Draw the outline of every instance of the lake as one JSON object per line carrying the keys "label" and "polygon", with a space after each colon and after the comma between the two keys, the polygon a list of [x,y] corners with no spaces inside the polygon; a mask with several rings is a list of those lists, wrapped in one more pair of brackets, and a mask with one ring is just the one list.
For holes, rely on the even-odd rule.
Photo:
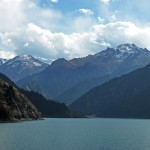
{"label": "lake", "polygon": [[33,121],[18,123],[0,124],[0,150],[150,150],[150,120],[143,120],[121,119],[46,119],[43,121]]}

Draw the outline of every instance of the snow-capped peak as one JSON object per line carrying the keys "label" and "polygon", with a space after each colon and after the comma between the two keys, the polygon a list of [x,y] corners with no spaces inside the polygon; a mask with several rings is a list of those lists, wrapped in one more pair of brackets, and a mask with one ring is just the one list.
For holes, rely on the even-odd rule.
{"label": "snow-capped peak", "polygon": [[126,43],[128,44],[122,44],[118,46],[115,48],[109,48],[109,47],[105,50],[100,52],[95,55],[97,57],[101,57],[111,59],[109,58],[113,59],[112,58],[120,62],[121,62],[130,56],[136,55],[138,54],[142,54],[146,55],[150,53],[147,49],[140,48],[134,44],[130,44]]}
{"label": "snow-capped peak", "polygon": [[28,68],[37,67],[41,67],[46,65],[46,64],[42,62],[30,55],[19,55],[17,56],[12,59],[10,59],[7,63],[7,65],[11,65],[15,67],[19,65],[21,65],[23,67],[30,67]]}
{"label": "snow-capped peak", "polygon": [[0,66],[0,71],[5,74],[9,76],[10,78],[16,82],[17,81],[33,74],[38,73],[44,70],[48,65],[31,56],[32,55],[20,55],[22,56],[17,56],[9,60],[5,63]]}
{"label": "snow-capped peak", "polygon": [[19,55],[17,56],[12,59],[17,60],[27,61],[31,59],[33,59],[35,58],[30,55]]}
{"label": "snow-capped peak", "polygon": [[118,46],[115,50],[117,50],[123,53],[134,53],[140,50],[141,49],[134,44],[130,44],[128,43],[126,44],[122,44]]}

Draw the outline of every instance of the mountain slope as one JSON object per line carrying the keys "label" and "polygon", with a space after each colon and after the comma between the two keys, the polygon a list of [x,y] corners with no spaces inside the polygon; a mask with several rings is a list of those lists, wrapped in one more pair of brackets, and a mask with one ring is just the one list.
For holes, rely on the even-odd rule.
{"label": "mountain slope", "polygon": [[22,89],[20,89],[16,86],[14,82],[12,82],[9,78],[4,75],[0,73],[0,79],[4,80],[6,82],[10,85],[16,88],[17,89],[19,89],[19,93],[20,92],[28,98],[36,107],[42,114],[43,117],[49,117],[66,118],[83,117],[83,115],[79,113],[72,111],[69,107],[68,108],[65,104],[56,102],[51,100],[48,100],[40,94],[36,92],[30,91],[26,91]]}
{"label": "mountain slope", "polygon": [[4,74],[9,77],[9,78],[15,82],[23,78],[36,73],[40,72],[46,68],[47,66],[47,64],[46,64],[42,62],[41,62],[30,55],[23,55],[21,56],[17,56],[14,58],[7,61],[1,65],[0,66],[0,72]]}
{"label": "mountain slope", "polygon": [[82,117],[84,116],[79,113],[73,111],[63,103],[59,103],[55,101],[49,100],[48,100],[40,94],[36,92],[30,91],[21,90],[22,93],[27,96],[30,100],[38,109],[41,113],[42,113],[43,117],[56,118],[75,118]]}
{"label": "mountain slope", "polygon": [[5,75],[1,73],[0,74],[0,79],[1,79],[9,84],[14,87],[18,89],[20,88],[12,81]]}
{"label": "mountain slope", "polygon": [[[149,112],[150,108],[150,86],[148,87],[144,90],[135,96],[130,99],[126,102],[127,104],[128,112],[129,113],[134,117],[139,116],[141,118],[150,118],[150,110]],[[124,113],[124,117],[127,114],[127,113]]]}
{"label": "mountain slope", "polygon": [[[150,86],[150,77],[149,79],[150,73],[150,65],[147,65],[146,67],[139,69],[121,77],[113,79],[106,83],[93,89],[75,101],[71,106],[73,108],[85,113],[85,114],[90,115],[94,114],[95,115],[99,117],[130,117],[128,118],[137,117],[137,118],[140,116],[133,116],[132,113],[136,113],[136,109],[140,109],[141,106],[141,110],[144,110],[146,105],[149,106],[149,102],[148,100],[145,104],[143,100],[143,105],[138,105],[139,102],[142,101],[142,97],[137,101],[134,100],[138,98],[138,94],[142,92],[147,88]],[[146,115],[148,114],[144,114],[143,118],[148,116]],[[128,109],[132,110],[132,108],[137,108],[133,110],[133,112]],[[149,118],[150,116],[150,111],[149,113]]]}
{"label": "mountain slope", "polygon": [[0,121],[16,121],[24,119],[38,119],[42,116],[41,115],[32,103],[22,94],[17,89],[1,79],[0,80]]}
{"label": "mountain slope", "polygon": [[108,76],[93,78],[91,78],[83,81],[74,86],[63,93],[57,98],[55,99],[59,102],[62,102],[68,105],[70,105],[72,103],[81,96],[88,92],[91,89],[106,82],[107,81],[108,81],[113,78],[111,75],[106,75]]}
{"label": "mountain slope", "polygon": [[[20,86],[24,88],[33,90],[43,94],[45,96],[54,99],[61,96],[63,93],[81,82],[85,80],[90,80],[93,78],[98,78],[103,77],[109,75],[116,77],[134,70],[140,67],[143,67],[149,63],[150,63],[150,53],[147,49],[143,49],[138,47],[134,44],[123,44],[115,48],[108,48],[104,51],[101,52],[94,55],[90,55],[86,57],[73,59],[71,60],[59,59],[55,61],[43,71],[37,74],[28,77],[23,79],[16,83]],[[80,87],[76,90],[80,91]],[[98,85],[96,83],[93,87]],[[79,92],[77,95],[81,96]],[[87,91],[83,91],[83,93],[85,92]],[[66,95],[70,95],[68,94],[66,93]],[[100,83],[103,82],[99,81]],[[70,99],[72,99],[71,96]],[[107,81],[110,79],[106,80]]]}

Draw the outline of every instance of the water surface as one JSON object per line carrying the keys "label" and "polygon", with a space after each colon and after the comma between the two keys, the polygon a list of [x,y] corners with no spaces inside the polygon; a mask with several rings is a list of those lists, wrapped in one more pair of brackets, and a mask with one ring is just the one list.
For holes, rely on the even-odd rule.
{"label": "water surface", "polygon": [[18,123],[0,124],[0,150],[150,150],[150,120],[146,120],[110,119],[47,119],[43,121],[33,121]]}

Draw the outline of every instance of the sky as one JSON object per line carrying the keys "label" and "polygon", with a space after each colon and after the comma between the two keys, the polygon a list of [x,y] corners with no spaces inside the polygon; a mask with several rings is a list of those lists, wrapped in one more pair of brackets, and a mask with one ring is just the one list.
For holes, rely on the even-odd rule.
{"label": "sky", "polygon": [[37,57],[55,60],[55,59],[62,58],[71,59],[75,57],[83,57],[90,54],[94,54],[106,49],[108,47],[115,47],[124,43],[135,43],[137,46],[150,49],[150,0],[0,0],[0,57],[9,59],[17,55],[21,55],[28,54]]}

